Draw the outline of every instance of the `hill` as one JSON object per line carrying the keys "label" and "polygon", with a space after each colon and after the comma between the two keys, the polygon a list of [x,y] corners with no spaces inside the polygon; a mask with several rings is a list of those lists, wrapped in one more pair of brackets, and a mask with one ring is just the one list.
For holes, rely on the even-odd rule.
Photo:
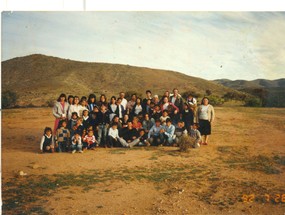
{"label": "hill", "polygon": [[228,87],[239,90],[241,89],[250,88],[268,88],[285,87],[285,78],[281,78],[283,79],[271,80],[262,79],[258,79],[251,81],[241,80],[237,80],[233,81],[228,79],[220,79],[214,80],[214,82],[222,85]]}
{"label": "hill", "polygon": [[117,95],[121,91],[135,91],[144,95],[145,90],[150,89],[156,94],[161,95],[167,90],[171,90],[175,87],[178,87],[181,93],[190,90],[204,95],[206,90],[210,89],[212,93],[219,96],[223,96],[224,94],[233,90],[215,83],[199,78],[188,76],[178,72],[155,69],[115,64],[81,62],[36,54],[23,57],[15,58],[2,62],[2,90],[12,90],[16,92],[19,97],[18,104],[23,105],[31,104],[36,105],[42,105],[51,100],[55,100],[61,92],[74,95],[82,96],[94,92],[98,94],[104,93],[109,97],[113,95]]}
{"label": "hill", "polygon": [[262,102],[262,105],[268,107],[285,107],[285,79],[283,78],[284,79],[270,80],[262,79],[252,80],[254,81],[238,80],[233,81],[226,79],[222,79],[214,80],[214,83],[217,83],[227,87],[247,93],[251,94],[260,98]]}

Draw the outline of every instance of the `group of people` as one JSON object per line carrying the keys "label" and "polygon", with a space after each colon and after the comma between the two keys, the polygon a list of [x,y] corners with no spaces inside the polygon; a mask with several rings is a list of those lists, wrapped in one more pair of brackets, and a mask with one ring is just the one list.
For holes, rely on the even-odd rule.
{"label": "group of people", "polygon": [[198,147],[202,144],[207,146],[213,120],[214,122],[215,115],[213,106],[209,104],[209,99],[206,97],[203,98],[200,105],[197,104],[197,100],[191,94],[186,98],[182,98],[177,88],[174,88],[172,93],[166,91],[161,99],[156,95],[152,96],[152,92],[147,89],[145,99],[140,98],[135,94],[131,95],[131,99],[128,102],[123,92],[119,93],[119,97],[112,96],[109,101],[103,93],[97,101],[95,94],[90,94],[88,98],[84,96],[80,98],[76,96],[61,94],[58,99],[53,108],[53,114],[55,118],[54,130],[46,126],[40,144],[40,150],[43,152],[76,152],[83,153],[84,150],[93,150],[97,147],[120,147],[147,146],[178,146],[182,137],[188,135],[194,139],[193,147]]}

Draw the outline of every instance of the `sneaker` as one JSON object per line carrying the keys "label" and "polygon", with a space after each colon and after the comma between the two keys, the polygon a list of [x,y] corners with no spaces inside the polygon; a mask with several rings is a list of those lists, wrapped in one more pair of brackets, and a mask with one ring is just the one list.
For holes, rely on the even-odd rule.
{"label": "sneaker", "polygon": [[73,150],[72,153],[73,154],[77,151],[75,150]]}
{"label": "sneaker", "polygon": [[82,149],[81,151],[80,149],[79,153],[83,153]]}

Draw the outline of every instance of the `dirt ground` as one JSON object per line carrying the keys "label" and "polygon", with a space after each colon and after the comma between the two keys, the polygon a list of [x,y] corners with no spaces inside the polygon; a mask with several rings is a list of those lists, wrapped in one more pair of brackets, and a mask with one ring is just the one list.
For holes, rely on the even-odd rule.
{"label": "dirt ground", "polygon": [[[15,109],[2,111],[2,214],[281,214],[285,214],[285,109],[264,108],[226,107],[216,107],[216,118],[208,146],[202,146],[198,149],[191,149],[189,153],[180,153],[176,147],[135,147],[131,149],[116,148],[110,149],[100,148],[94,151],[88,151],[82,154],[61,153],[47,154],[39,154],[39,142],[45,126],[53,127],[54,119],[50,108]],[[20,176],[18,171],[22,171],[28,175]]]}

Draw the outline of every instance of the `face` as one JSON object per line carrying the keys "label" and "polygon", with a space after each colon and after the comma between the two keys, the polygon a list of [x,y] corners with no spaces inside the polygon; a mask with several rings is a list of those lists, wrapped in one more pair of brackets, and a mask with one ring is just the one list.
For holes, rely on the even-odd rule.
{"label": "face", "polygon": [[163,116],[165,117],[169,114],[167,112],[163,112]]}
{"label": "face", "polygon": [[113,125],[112,127],[114,130],[117,129],[117,125]]}
{"label": "face", "polygon": [[125,94],[124,93],[120,93],[120,98],[124,98],[125,96]]}
{"label": "face", "polygon": [[101,102],[105,102],[105,100],[106,100],[104,96],[101,96],[100,99]]}
{"label": "face", "polygon": [[171,122],[169,121],[165,124],[168,126],[172,125],[171,124]]}
{"label": "face", "polygon": [[124,115],[124,119],[127,120],[129,119],[129,116],[128,115]]}
{"label": "face", "polygon": [[88,136],[93,136],[93,131],[89,131],[88,134]]}
{"label": "face", "polygon": [[173,95],[178,95],[178,90],[176,89],[174,89],[173,93],[175,94]]}
{"label": "face", "polygon": [[79,137],[79,134],[77,134],[79,133],[75,134],[76,139],[80,138]]}
{"label": "face", "polygon": [[149,119],[149,115],[147,113],[145,116],[146,121],[147,120]]}
{"label": "face", "polygon": [[99,112],[99,111],[98,107],[94,107],[93,110],[95,112]]}
{"label": "face", "polygon": [[113,120],[115,121],[113,122],[118,122],[119,120],[118,116],[117,118],[116,116]]}
{"label": "face", "polygon": [[77,122],[78,125],[82,124],[82,120],[80,118]]}
{"label": "face", "polygon": [[133,94],[131,99],[134,101],[136,100],[136,96],[134,95]]}
{"label": "face", "polygon": [[49,136],[51,135],[51,131],[49,129],[47,132],[46,130],[46,135]]}
{"label": "face", "polygon": [[64,129],[67,125],[65,121],[63,122],[62,123],[62,127],[64,127]]}
{"label": "face", "polygon": [[72,115],[72,119],[77,119],[77,115],[73,114],[75,115]]}
{"label": "face", "polygon": [[161,123],[159,122],[161,121],[157,121],[156,123],[155,121],[156,127],[159,127]]}
{"label": "face", "polygon": [[144,130],[142,130],[139,132],[140,136],[143,136],[145,134]]}
{"label": "face", "polygon": [[88,111],[84,111],[83,114],[84,116],[88,116]]}
{"label": "face", "polygon": [[159,106],[155,106],[155,110],[157,111],[161,108]]}
{"label": "face", "polygon": [[118,105],[120,105],[122,100],[120,99],[118,99],[117,102]]}
{"label": "face", "polygon": [[164,103],[167,103],[168,102],[168,98],[166,96],[163,100]]}
{"label": "face", "polygon": [[151,97],[151,93],[149,92],[146,93],[147,98],[150,98]]}
{"label": "face", "polygon": [[184,110],[187,110],[189,108],[187,107],[189,106],[185,105],[183,106]]}
{"label": "face", "polygon": [[91,98],[90,100],[92,104],[93,103],[95,102],[95,98]]}
{"label": "face", "polygon": [[167,96],[169,96],[169,92],[167,90],[164,95]]}
{"label": "face", "polygon": [[203,104],[206,105],[208,105],[209,101],[207,98],[204,98],[203,100]]}
{"label": "face", "polygon": [[103,113],[106,109],[106,108],[103,104],[101,107],[101,111],[103,111]]}
{"label": "face", "polygon": [[70,104],[72,104],[74,99],[73,97],[70,97],[68,101],[69,101]]}
{"label": "face", "polygon": [[79,98],[76,97],[74,100],[74,104],[78,104],[79,102]]}
{"label": "face", "polygon": [[82,106],[86,106],[87,104],[86,100],[82,100],[81,104]]}
{"label": "face", "polygon": [[152,100],[147,100],[147,105],[150,105],[151,101]]}
{"label": "face", "polygon": [[65,97],[60,97],[60,102],[64,102],[65,101]]}
{"label": "face", "polygon": [[138,98],[137,97],[136,103],[139,104],[141,103],[141,100]]}
{"label": "face", "polygon": [[133,126],[132,122],[128,122],[128,128],[131,129],[132,129]]}
{"label": "face", "polygon": [[114,104],[116,102],[115,98],[111,98],[111,103]]}

